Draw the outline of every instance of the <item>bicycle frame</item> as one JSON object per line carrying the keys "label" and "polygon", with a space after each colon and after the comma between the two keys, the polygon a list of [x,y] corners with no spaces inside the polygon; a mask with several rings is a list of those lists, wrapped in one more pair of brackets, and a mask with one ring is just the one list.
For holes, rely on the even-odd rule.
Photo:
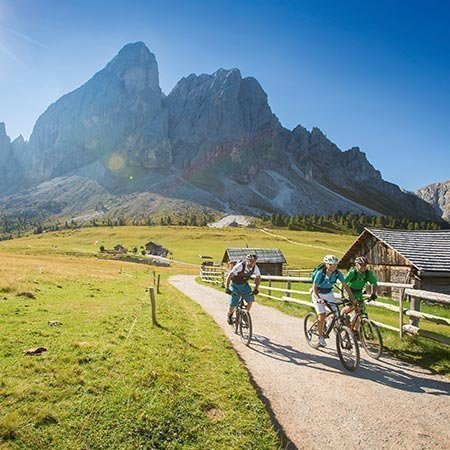
{"label": "bicycle frame", "polygon": [[[323,332],[324,338],[329,338],[332,330],[334,329],[337,322],[342,320],[342,316],[340,311],[339,306],[345,305],[349,300],[345,299],[340,302],[328,302],[324,299],[323,301],[330,312],[333,316],[332,321],[327,325],[326,319],[331,315],[329,314],[327,315],[325,321],[324,328]],[[329,305],[336,306],[333,308]]]}

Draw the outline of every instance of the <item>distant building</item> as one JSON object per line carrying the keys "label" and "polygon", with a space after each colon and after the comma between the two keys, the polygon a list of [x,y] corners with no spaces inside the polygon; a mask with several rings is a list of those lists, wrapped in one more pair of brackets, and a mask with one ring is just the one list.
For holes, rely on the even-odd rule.
{"label": "distant building", "polygon": [[273,275],[282,276],[283,266],[286,262],[286,260],[282,252],[278,249],[256,248],[226,248],[222,261],[230,266],[229,267],[237,263],[238,261],[245,260],[246,255],[250,253],[255,253],[257,256],[257,263],[262,275]]}
{"label": "distant building", "polygon": [[120,244],[117,244],[114,248],[114,252],[117,253],[127,253],[128,251],[129,250]]}
{"label": "distant building", "polygon": [[145,250],[146,254],[158,256],[163,257],[167,257],[168,253],[169,255],[169,250],[154,242],[151,241],[146,244],[145,245]]}
{"label": "distant building", "polygon": [[[450,230],[424,231],[366,228],[347,251],[341,260],[339,266],[348,269],[352,266],[356,257],[362,255],[367,256],[375,274],[380,281],[404,283],[414,283],[416,288],[431,291],[450,294]],[[389,288],[385,288],[387,296],[393,294]]]}

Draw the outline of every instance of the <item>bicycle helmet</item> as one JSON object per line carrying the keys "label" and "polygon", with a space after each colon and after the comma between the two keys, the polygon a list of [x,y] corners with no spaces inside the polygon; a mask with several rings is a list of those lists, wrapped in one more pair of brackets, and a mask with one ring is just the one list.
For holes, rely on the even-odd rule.
{"label": "bicycle helmet", "polygon": [[256,253],[250,253],[246,255],[246,259],[248,260],[251,259],[257,260],[257,256]]}
{"label": "bicycle helmet", "polygon": [[367,257],[363,256],[360,256],[356,258],[355,261],[356,264],[368,264],[368,260]]}
{"label": "bicycle helmet", "polygon": [[339,263],[339,259],[334,255],[327,255],[323,258],[323,262],[326,263],[334,265],[336,265]]}

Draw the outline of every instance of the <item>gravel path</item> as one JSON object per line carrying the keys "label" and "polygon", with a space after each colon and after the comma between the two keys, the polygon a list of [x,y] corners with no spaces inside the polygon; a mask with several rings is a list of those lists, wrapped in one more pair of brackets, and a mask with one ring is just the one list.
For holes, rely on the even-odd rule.
{"label": "gravel path", "polygon": [[250,347],[245,347],[226,322],[227,295],[209,287],[197,284],[194,276],[180,275],[169,278],[170,283],[199,304],[210,314],[230,340],[267,401],[274,416],[294,446],[299,449],[349,448],[382,449],[448,449],[450,445],[450,383],[443,377],[433,375],[424,369],[384,356],[381,361],[370,360],[362,350],[361,367],[354,373],[346,372],[342,367],[334,348],[315,350],[308,346],[303,335],[302,320],[282,313],[275,309],[256,304],[252,310],[254,340]]}

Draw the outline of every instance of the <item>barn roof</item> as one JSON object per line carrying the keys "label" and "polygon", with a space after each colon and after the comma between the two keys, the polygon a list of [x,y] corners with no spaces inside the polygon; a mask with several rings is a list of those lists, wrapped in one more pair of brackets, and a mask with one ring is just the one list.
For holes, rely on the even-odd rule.
{"label": "barn roof", "polygon": [[372,235],[408,260],[414,266],[419,270],[423,271],[442,272],[450,272],[450,230],[427,230],[419,231],[388,229],[370,228],[366,228],[341,259],[341,263],[345,263],[355,256],[362,242]]}
{"label": "barn roof", "polygon": [[255,253],[257,256],[257,264],[263,263],[286,263],[286,259],[280,249],[256,248],[227,248],[225,252],[223,257],[222,262],[229,262],[227,261],[236,262],[245,259],[246,255],[250,253]]}

